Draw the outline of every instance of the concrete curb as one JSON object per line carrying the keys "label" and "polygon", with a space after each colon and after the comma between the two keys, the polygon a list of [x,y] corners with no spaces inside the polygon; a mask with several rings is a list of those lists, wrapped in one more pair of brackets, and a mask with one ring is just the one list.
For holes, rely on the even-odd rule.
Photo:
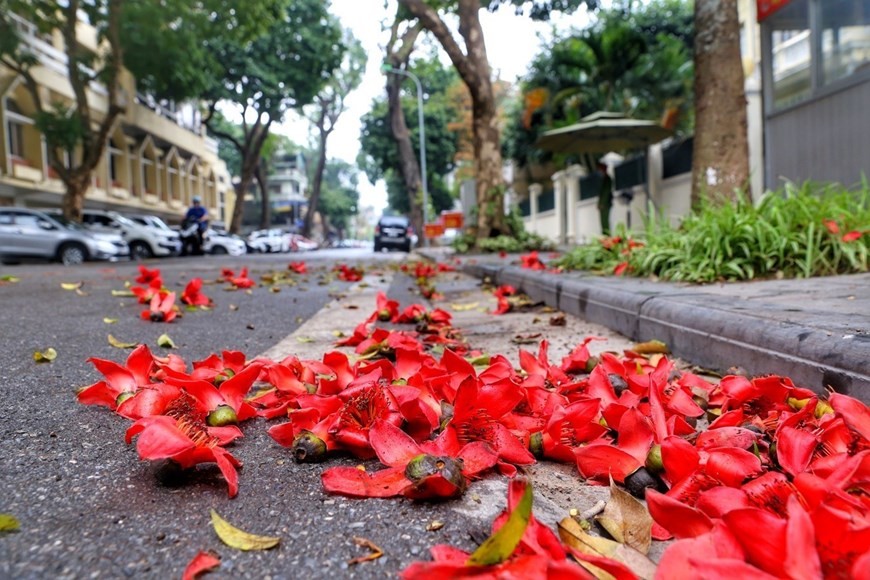
{"label": "concrete curb", "polygon": [[[481,279],[488,278],[495,284],[510,284],[533,298],[565,312],[608,327],[636,341],[663,340],[674,354],[694,364],[720,371],[732,366],[744,367],[751,375],[777,374],[790,377],[796,384],[820,391],[829,388],[870,402],[870,311],[860,309],[870,296],[870,277],[863,275],[839,277],[854,282],[848,290],[861,292],[859,303],[852,302],[852,312],[835,307],[837,290],[842,294],[843,284],[835,279],[753,283],[756,294],[752,299],[730,294],[728,285],[712,290],[702,286],[687,286],[643,280],[593,276],[580,273],[554,274],[495,263],[473,262],[462,265],[462,270]],[[784,298],[780,288],[784,284],[812,286],[821,299],[798,293]],[[757,292],[764,284],[769,284],[769,296]],[[420,252],[425,258],[437,258],[431,253]]]}

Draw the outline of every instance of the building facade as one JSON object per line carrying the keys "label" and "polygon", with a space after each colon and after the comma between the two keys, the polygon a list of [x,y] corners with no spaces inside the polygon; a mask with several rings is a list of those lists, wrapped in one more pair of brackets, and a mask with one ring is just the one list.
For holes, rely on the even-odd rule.
{"label": "building facade", "polygon": [[[123,94],[127,95],[126,108],[111,134],[103,157],[95,172],[85,198],[85,207],[157,215],[171,222],[178,222],[194,196],[200,196],[212,219],[224,220],[231,214],[235,196],[225,163],[217,156],[217,141],[208,137],[194,105],[177,106],[158,103],[153,99],[136,91],[135,80],[128,74],[124,74],[121,83]],[[36,110],[29,93],[20,77],[0,63],[0,204],[40,208],[59,207],[65,190],[50,164],[52,154],[34,121]],[[66,74],[67,61],[62,36],[57,32],[42,35],[30,22],[18,18],[17,23],[23,40],[40,63],[32,70],[44,103],[68,105],[73,102],[73,93]],[[107,109],[106,90],[93,82],[88,91],[88,100],[94,116],[98,119]],[[84,48],[98,52],[97,30],[85,23],[79,22],[78,41]]]}

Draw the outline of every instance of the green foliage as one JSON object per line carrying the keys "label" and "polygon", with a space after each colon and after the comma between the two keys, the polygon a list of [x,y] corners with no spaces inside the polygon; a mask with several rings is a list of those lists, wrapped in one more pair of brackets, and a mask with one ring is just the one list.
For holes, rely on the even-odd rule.
{"label": "green foliage", "polygon": [[[447,88],[459,79],[453,69],[442,65],[436,55],[414,61],[410,71],[425,80],[424,91],[424,124],[428,181],[431,203],[436,213],[453,207],[453,198],[442,177],[454,169],[457,146],[457,134],[447,128],[449,123],[456,121],[460,116],[446,96]],[[388,105],[386,95],[373,100],[371,110],[363,116],[360,140],[361,149],[357,162],[372,183],[382,178],[386,180],[389,206],[398,213],[408,213],[409,203],[400,172],[398,151],[390,126]],[[416,155],[419,159],[419,135],[416,91],[409,81],[402,97],[402,105]]]}
{"label": "green foliage", "polygon": [[[677,107],[681,112],[679,129],[690,132],[692,125],[692,68],[693,16],[691,4],[680,0],[656,0],[642,4],[635,3],[630,11],[624,4],[600,12],[597,20],[588,27],[555,39],[536,56],[522,82],[522,97],[513,106],[503,140],[504,154],[523,166],[550,161],[554,155],[538,149],[533,145],[544,131],[578,122],[580,118],[600,110],[621,112],[633,117],[658,120],[667,107]],[[539,107],[529,103],[536,91],[547,96]]]}
{"label": "green foliage", "polygon": [[86,132],[78,115],[75,110],[60,103],[54,103],[51,108],[35,114],[35,123],[37,128],[44,136],[50,146],[62,148],[65,152],[72,152],[85,136]]}
{"label": "green foliage", "polygon": [[356,215],[359,201],[358,185],[359,173],[355,166],[338,159],[329,159],[326,163],[318,209],[332,228],[343,231],[348,229],[350,218]]}
{"label": "green foliage", "polygon": [[[685,218],[678,228],[654,221],[648,223],[643,246],[630,248],[625,233],[577,248],[563,258],[559,264],[569,269],[580,269],[611,273],[620,262],[628,262],[627,273],[638,276],[654,276],[667,280],[699,283],[772,277],[806,277],[870,271],[870,206],[870,186],[866,183],[858,190],[850,191],[838,186],[807,183],[800,187],[789,185],[780,191],[767,193],[755,206],[743,196],[735,204],[715,205],[706,204]],[[860,238],[850,240],[849,232],[861,232]]]}
{"label": "green foliage", "polygon": [[[504,235],[478,240],[472,233],[466,232],[454,239],[451,246],[459,253],[467,253],[475,249],[479,251],[492,253],[499,252],[516,253],[537,250],[552,250],[555,246],[553,242],[535,233],[526,232],[520,213],[515,209],[505,216],[507,225],[514,234],[510,236]],[[476,222],[476,211],[469,217],[469,221]]]}

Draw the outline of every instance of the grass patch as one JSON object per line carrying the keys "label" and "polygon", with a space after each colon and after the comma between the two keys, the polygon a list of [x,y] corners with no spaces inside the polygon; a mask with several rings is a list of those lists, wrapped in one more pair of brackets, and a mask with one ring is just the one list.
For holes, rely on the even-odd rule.
{"label": "grass patch", "polygon": [[848,190],[840,186],[806,183],[802,186],[788,185],[781,190],[767,193],[755,205],[744,196],[732,204],[716,207],[707,205],[688,215],[677,228],[661,221],[649,221],[643,234],[634,240],[622,230],[616,236],[575,248],[557,263],[564,268],[655,277],[666,280],[699,283],[778,277],[798,278],[870,271],[870,186],[866,181],[859,189]]}

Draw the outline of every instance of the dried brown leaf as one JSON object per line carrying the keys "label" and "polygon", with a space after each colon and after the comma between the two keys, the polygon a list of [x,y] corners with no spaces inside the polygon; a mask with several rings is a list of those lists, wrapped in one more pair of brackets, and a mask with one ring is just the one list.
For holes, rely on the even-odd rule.
{"label": "dried brown leaf", "polygon": [[637,499],[619,487],[611,480],[610,490],[611,496],[605,507],[604,512],[596,518],[599,524],[617,541],[633,548],[645,555],[649,552],[651,541],[651,532],[653,520],[645,505]]}
{"label": "dried brown leaf", "polygon": [[[583,553],[608,557],[623,563],[636,575],[643,580],[651,580],[655,577],[656,565],[643,554],[628,546],[602,537],[592,535],[585,532],[577,521],[570,517],[565,517],[558,525],[558,532],[562,542]],[[591,573],[602,580],[612,577],[594,566],[580,563]]]}
{"label": "dried brown leaf", "polygon": [[365,538],[354,536],[353,540],[356,545],[362,547],[369,549],[370,553],[366,555],[354,558],[348,561],[348,565],[354,565],[375,560],[383,556],[383,550],[378,546],[369,540]]}

